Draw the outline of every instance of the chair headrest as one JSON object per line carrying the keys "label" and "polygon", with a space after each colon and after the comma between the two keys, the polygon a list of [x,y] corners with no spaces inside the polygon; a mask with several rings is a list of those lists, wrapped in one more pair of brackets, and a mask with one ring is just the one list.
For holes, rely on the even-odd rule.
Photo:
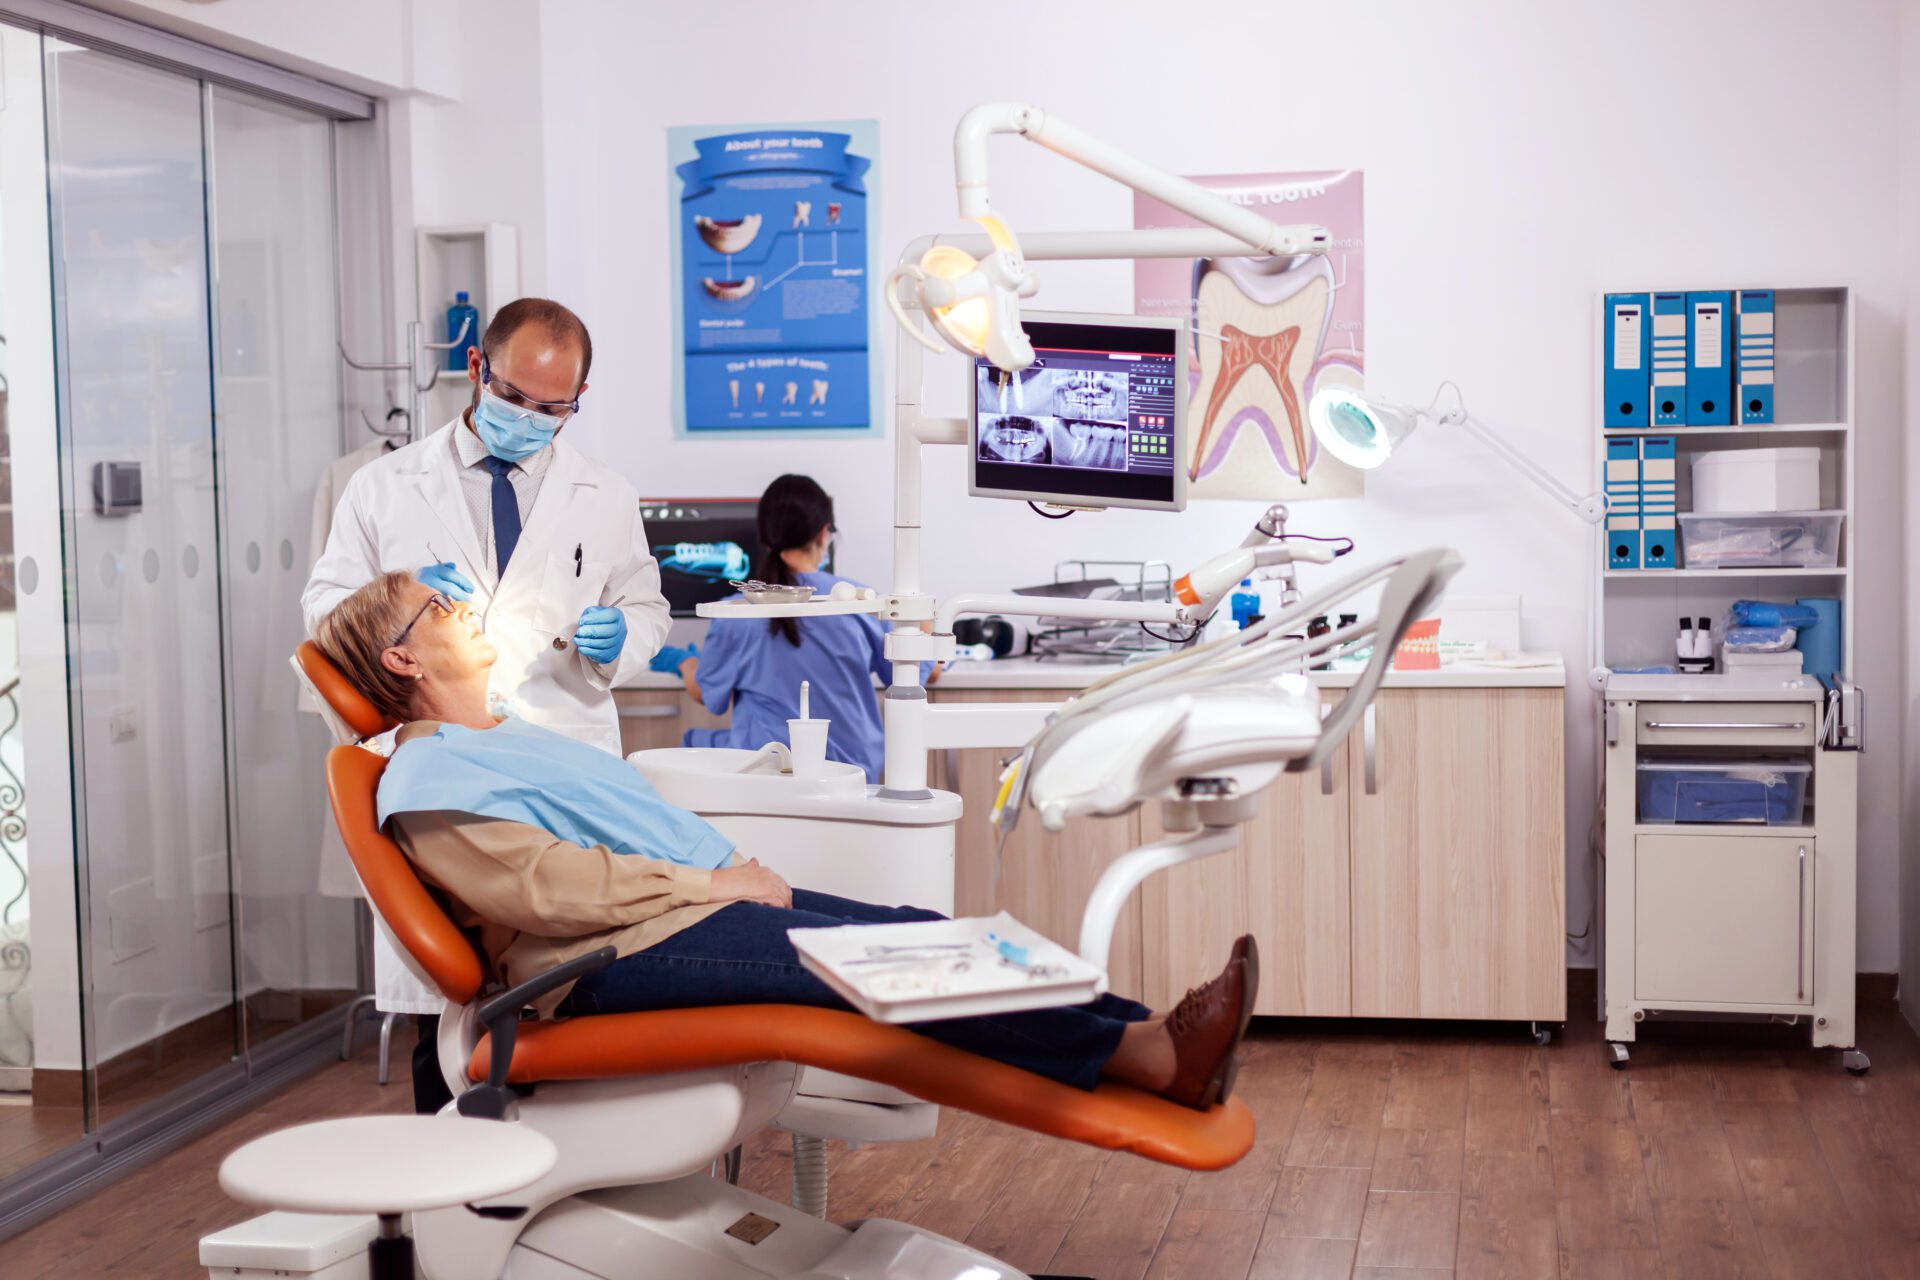
{"label": "chair headrest", "polygon": [[371,738],[394,727],[397,722],[382,715],[365,696],[352,686],[335,666],[312,641],[301,642],[296,651],[296,661],[308,680],[333,711],[361,739]]}
{"label": "chair headrest", "polygon": [[377,788],[388,759],[358,746],[337,746],[328,753],[326,771],[330,804],[344,843],[373,908],[411,958],[451,1003],[465,1004],[474,999],[484,982],[484,963],[474,947],[425,886],[399,846],[380,829],[377,813]]}

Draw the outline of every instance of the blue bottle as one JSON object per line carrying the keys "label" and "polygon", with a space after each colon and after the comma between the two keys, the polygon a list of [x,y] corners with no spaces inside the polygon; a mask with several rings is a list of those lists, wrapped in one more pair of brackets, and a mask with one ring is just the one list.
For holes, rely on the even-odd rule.
{"label": "blue bottle", "polygon": [[1242,580],[1239,589],[1233,593],[1230,600],[1231,614],[1237,628],[1244,629],[1250,625],[1252,618],[1260,613],[1261,603],[1259,596],[1250,578]]}
{"label": "blue bottle", "polygon": [[464,371],[468,365],[467,348],[479,345],[480,334],[478,312],[470,303],[468,291],[458,291],[454,305],[448,308],[446,340],[457,344],[446,352],[448,370]]}

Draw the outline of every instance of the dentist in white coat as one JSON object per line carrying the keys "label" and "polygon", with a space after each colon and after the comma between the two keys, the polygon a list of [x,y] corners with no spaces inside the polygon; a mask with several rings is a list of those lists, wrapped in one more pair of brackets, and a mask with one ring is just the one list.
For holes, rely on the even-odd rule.
{"label": "dentist in white coat", "polygon": [[[490,688],[501,710],[620,754],[619,723],[610,688],[646,668],[666,637],[670,615],[642,524],[637,491],[610,469],[557,439],[585,392],[592,351],[587,328],[568,308],[546,299],[522,298],[499,309],[467,360],[474,398],[461,415],[426,438],[376,460],[354,474],[341,495],[324,552],[315,565],[301,601],[309,632],[342,599],[384,571],[407,570],[452,598],[470,601],[498,655]],[[376,946],[376,1006],[383,1010],[436,1016],[442,1004],[388,945]],[[446,1096],[433,1056],[434,1017],[422,1016],[414,1064],[416,1106],[429,1110]]]}

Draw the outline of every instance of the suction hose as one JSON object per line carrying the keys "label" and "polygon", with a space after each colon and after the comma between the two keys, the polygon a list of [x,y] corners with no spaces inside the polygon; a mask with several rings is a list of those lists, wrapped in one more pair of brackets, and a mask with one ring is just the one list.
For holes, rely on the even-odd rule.
{"label": "suction hose", "polygon": [[825,1220],[828,1201],[828,1177],[826,1144],[824,1139],[794,1133],[792,1137],[794,1163],[792,1205],[799,1211]]}

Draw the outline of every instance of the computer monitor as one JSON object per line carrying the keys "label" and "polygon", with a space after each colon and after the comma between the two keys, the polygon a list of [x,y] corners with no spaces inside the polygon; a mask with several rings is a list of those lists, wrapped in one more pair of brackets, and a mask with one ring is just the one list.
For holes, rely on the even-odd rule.
{"label": "computer monitor", "polygon": [[[640,512],[652,556],[659,562],[662,588],[673,617],[694,618],[696,606],[736,594],[729,582],[754,577],[762,549],[757,535],[757,498],[641,499]],[[832,547],[820,569],[832,572]]]}
{"label": "computer monitor", "polygon": [[1012,377],[978,357],[970,391],[969,492],[976,496],[1011,498],[1076,507],[1128,507],[1179,511],[1186,503],[1187,329],[1182,318],[1027,312],[1022,322],[1037,355],[1033,366]]}
{"label": "computer monitor", "polygon": [[660,566],[662,589],[674,617],[693,617],[698,604],[720,600],[736,592],[729,581],[751,578],[760,550],[757,532],[757,498],[722,498],[718,499],[641,499],[640,512],[650,549]]}

